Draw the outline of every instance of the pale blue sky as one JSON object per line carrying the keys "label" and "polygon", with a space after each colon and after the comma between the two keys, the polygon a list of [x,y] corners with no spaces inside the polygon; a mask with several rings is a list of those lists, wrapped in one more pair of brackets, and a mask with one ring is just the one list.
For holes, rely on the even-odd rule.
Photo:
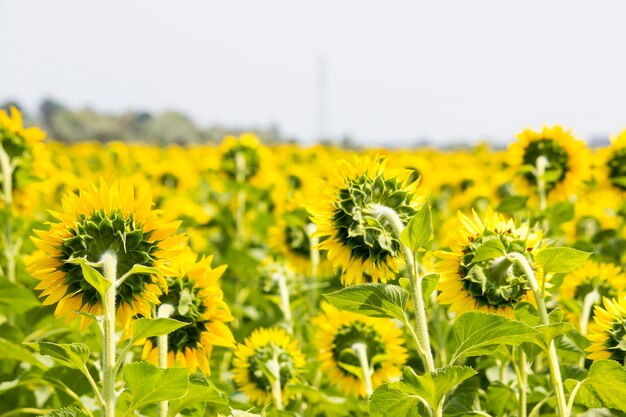
{"label": "pale blue sky", "polygon": [[508,142],[522,127],[560,122],[583,137],[616,132],[626,127],[626,1],[619,0],[595,2],[572,0],[535,0],[515,2],[498,0],[447,1],[282,0],[218,1],[129,0],[88,1],[0,0],[0,100],[15,98],[31,109],[46,95],[72,106],[90,106],[103,111],[182,109],[203,125],[267,126],[275,122],[288,134],[310,142],[318,133],[318,57],[325,57],[327,73],[327,103],[326,132],[334,136],[351,135],[362,143],[410,143],[427,136],[438,143],[463,139],[473,142],[487,138]]}

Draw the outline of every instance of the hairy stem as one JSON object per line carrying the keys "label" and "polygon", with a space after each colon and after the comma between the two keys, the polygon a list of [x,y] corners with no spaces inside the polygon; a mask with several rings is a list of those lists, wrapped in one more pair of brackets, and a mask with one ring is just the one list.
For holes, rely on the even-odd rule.
{"label": "hairy stem", "polygon": [[372,372],[370,368],[367,353],[367,348],[365,344],[361,342],[359,342],[352,345],[352,349],[356,352],[358,357],[363,376],[362,380],[364,385],[365,391],[367,393],[368,397],[372,395],[373,391],[372,378]]}
{"label": "hairy stem", "polygon": [[290,296],[286,278],[284,274],[276,272],[272,276],[273,280],[277,282],[279,290],[280,300],[280,308],[283,314],[284,319],[287,327],[288,332],[291,334],[293,333],[293,322],[290,304]]}
{"label": "hairy stem", "polygon": [[2,174],[2,193],[4,205],[7,212],[6,223],[4,226],[4,253],[6,261],[6,275],[9,282],[16,283],[16,265],[15,258],[16,254],[14,249],[11,222],[12,215],[13,193],[12,185],[13,173],[13,168],[9,156],[1,145],[0,147],[0,163]]}
{"label": "hairy stem", "polygon": [[[158,359],[160,369],[168,369],[168,334],[157,337]],[[165,303],[159,306],[157,314],[157,318],[170,318],[174,312],[174,307],[170,304]],[[166,400],[158,403],[158,417],[167,417],[168,413],[168,401]]]}
{"label": "hairy stem", "polygon": [[423,359],[428,372],[434,372],[435,368],[431,348],[424,303],[422,293],[422,282],[413,253],[409,248],[400,241],[400,236],[405,227],[396,211],[387,206],[375,205],[373,214],[377,217],[383,217],[388,220],[392,227],[395,237],[400,243],[404,257],[411,285],[416,323],[416,333],[418,337],[420,349],[423,354]]}
{"label": "hairy stem", "polygon": [[[551,340],[548,349],[547,356],[550,373],[555,392],[560,417],[569,417],[565,399],[565,395],[554,340]],[[549,325],[550,323],[544,298],[531,266],[523,255],[519,253],[510,253],[505,256],[518,263],[526,275],[536,300],[541,321],[543,325]]]}
{"label": "hairy stem", "polygon": [[103,366],[102,373],[104,408],[103,413],[104,417],[115,417],[115,411],[116,397],[114,385],[115,385],[116,341],[115,329],[116,315],[116,298],[117,260],[114,254],[110,252],[106,252],[101,259],[103,267],[103,275],[111,284],[105,293],[103,306],[104,310],[103,335]]}
{"label": "hairy stem", "polygon": [[310,257],[311,267],[309,285],[309,301],[312,315],[316,313],[317,297],[317,287],[318,271],[320,260],[320,252],[318,247],[319,241],[319,237],[315,233],[318,227],[313,223],[306,224],[306,231],[309,236],[310,242]]}
{"label": "hairy stem", "polygon": [[282,394],[281,383],[280,371],[280,367],[277,356],[275,356],[267,362],[267,367],[272,374],[273,378],[271,385],[271,389],[275,407],[279,410],[283,410]]}

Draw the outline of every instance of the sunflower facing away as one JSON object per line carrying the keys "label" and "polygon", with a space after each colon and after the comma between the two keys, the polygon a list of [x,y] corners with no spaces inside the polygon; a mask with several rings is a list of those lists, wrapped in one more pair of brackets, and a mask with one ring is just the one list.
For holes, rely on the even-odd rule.
{"label": "sunflower facing away", "polygon": [[[523,166],[536,167],[538,158],[542,156],[547,159],[546,174],[546,191],[549,196],[553,196],[558,199],[564,199],[575,192],[579,187],[590,175],[590,153],[584,142],[578,139],[569,130],[565,130],[560,126],[556,125],[552,127],[544,126],[540,133],[527,129],[517,135],[518,141],[511,144],[509,148],[510,162],[512,166],[520,168]],[[527,170],[522,175],[522,182],[527,188],[536,189],[537,185],[537,178],[534,172]]]}
{"label": "sunflower facing away", "polygon": [[[177,277],[170,280],[167,293],[160,297],[160,302],[172,305],[175,311],[171,318],[190,324],[169,334],[168,339],[168,366],[183,366],[194,372],[199,369],[206,374],[210,374],[210,359],[212,346],[235,347],[235,342],[230,329],[225,323],[235,320],[223,298],[224,296],[219,284],[220,277],[226,269],[228,265],[223,265],[216,268],[211,267],[212,257],[203,257],[196,263],[196,255],[189,250],[177,258],[172,269],[178,272]],[[142,357],[158,365],[158,351],[155,337],[146,341],[143,350]]]}
{"label": "sunflower facing away", "polygon": [[560,297],[565,308],[568,312],[568,317],[573,323],[578,324],[580,317],[580,309],[586,297],[595,291],[597,294],[597,305],[602,298],[618,298],[626,289],[626,275],[620,267],[616,265],[608,263],[598,263],[592,260],[587,260],[583,266],[567,274],[564,278],[559,291]]}
{"label": "sunflower facing away", "polygon": [[600,306],[595,306],[594,317],[594,323],[590,324],[587,339],[592,343],[586,350],[588,353],[587,358],[592,360],[605,359],[613,359],[623,364],[626,359],[626,297],[623,296],[618,299],[612,299],[604,298],[603,302],[604,308]]}
{"label": "sunflower facing away", "polygon": [[24,128],[21,113],[16,107],[10,107],[10,115],[7,111],[0,109],[0,144],[9,157],[12,158],[21,156],[25,153],[29,146],[33,145],[41,141],[45,138],[45,133],[36,127]]}
{"label": "sunflower facing away", "polygon": [[616,137],[612,138],[611,144],[608,148],[601,151],[602,157],[602,165],[600,168],[600,179],[607,183],[615,189],[622,192],[626,192],[626,130],[624,130]]}
{"label": "sunflower facing away", "polygon": [[384,281],[395,276],[401,254],[400,242],[394,235],[391,226],[385,218],[375,219],[374,212],[377,206],[386,206],[396,211],[405,226],[422,204],[423,198],[417,194],[418,181],[412,181],[412,172],[408,170],[397,171],[385,169],[386,161],[379,156],[372,158],[366,157],[361,159],[356,157],[353,164],[343,160],[339,162],[339,168],[335,177],[325,184],[318,194],[313,197],[316,201],[306,206],[318,228],[316,235],[325,239],[318,247],[328,251],[328,258],[334,266],[342,268],[342,280],[345,285],[367,281],[363,274],[368,274],[373,282]]}
{"label": "sunflower facing away", "polygon": [[519,302],[526,301],[533,303],[534,299],[527,279],[522,269],[516,264],[502,256],[491,259],[483,259],[473,260],[483,244],[501,248],[507,253],[517,252],[523,254],[533,266],[532,254],[541,240],[540,234],[530,233],[527,223],[517,228],[511,219],[506,221],[503,216],[488,208],[483,220],[474,212],[471,218],[459,212],[460,227],[450,237],[450,251],[437,251],[436,256],[442,260],[435,267],[442,275],[437,287],[439,293],[438,300],[441,304],[450,305],[450,311],[460,314],[467,311],[478,310],[494,313],[510,317],[514,315],[513,309]]}
{"label": "sunflower facing away", "polygon": [[312,320],[317,332],[316,344],[319,350],[319,360],[330,381],[337,384],[342,391],[349,395],[366,397],[365,386],[358,371],[360,364],[359,359],[353,347],[354,343],[363,343],[366,347],[368,362],[373,371],[372,376],[372,384],[373,388],[400,376],[404,365],[407,359],[407,351],[403,345],[402,331],[392,319],[373,318],[340,310],[325,302],[321,307],[323,312]]}
{"label": "sunflower facing away", "polygon": [[[136,199],[133,188],[129,184],[108,186],[102,180],[99,187],[93,186],[91,190],[81,190],[79,195],[72,193],[65,195],[62,202],[62,212],[51,212],[59,222],[50,224],[48,231],[34,230],[38,237],[32,239],[39,250],[27,261],[27,270],[32,276],[41,281],[35,288],[42,291],[39,297],[45,297],[44,305],[57,304],[55,316],[66,316],[68,322],[78,317],[77,310],[97,315],[102,313],[101,300],[97,292],[85,279],[80,266],[69,261],[76,258],[83,258],[97,264],[105,253],[111,252],[117,257],[117,278],[123,276],[136,264],[158,269],[163,275],[168,275],[167,262],[180,252],[179,248],[184,241],[184,235],[175,235],[179,222],[165,224],[160,221],[156,212],[151,209],[151,198]],[[159,296],[168,288],[164,276],[142,273],[132,275],[123,282],[117,291],[117,317],[123,327],[127,330],[133,316],[140,314],[145,317],[152,317],[152,306],[159,303]],[[90,322],[88,316],[81,315],[81,326],[85,326]]]}
{"label": "sunflower facing away", "polygon": [[237,385],[248,397],[254,403],[261,406],[269,403],[272,399],[271,381],[266,374],[266,365],[270,360],[277,359],[280,372],[280,383],[283,403],[286,404],[293,394],[289,389],[289,385],[294,383],[298,380],[298,376],[305,366],[305,360],[304,356],[297,346],[297,341],[292,339],[282,328],[261,328],[256,330],[247,338],[243,344],[238,344],[233,361],[233,379]]}
{"label": "sunflower facing away", "polygon": [[238,138],[231,136],[226,136],[220,147],[222,154],[221,168],[231,179],[236,180],[247,181],[256,175],[260,168],[261,161],[259,151],[261,144],[259,140],[254,134],[248,133],[244,133]]}

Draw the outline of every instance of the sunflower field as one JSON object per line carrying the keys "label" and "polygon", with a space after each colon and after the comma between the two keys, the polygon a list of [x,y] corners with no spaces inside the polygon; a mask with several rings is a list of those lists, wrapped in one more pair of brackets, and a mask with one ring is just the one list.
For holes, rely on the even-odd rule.
{"label": "sunflower field", "polygon": [[590,150],[572,131],[554,125],[512,134],[509,149],[495,152],[485,145],[458,151],[369,149],[357,151],[328,146],[264,145],[252,133],[226,137],[218,146],[161,147],[117,142],[66,145],[49,140],[38,127],[24,127],[19,110],[0,111],[0,244],[0,417],[43,415],[58,417],[169,416],[408,416],[626,416],[626,131],[613,137],[610,147]]}

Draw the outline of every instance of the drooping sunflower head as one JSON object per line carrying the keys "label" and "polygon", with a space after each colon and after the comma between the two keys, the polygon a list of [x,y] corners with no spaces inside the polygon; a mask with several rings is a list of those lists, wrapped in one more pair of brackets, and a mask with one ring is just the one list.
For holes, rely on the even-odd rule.
{"label": "drooping sunflower head", "polygon": [[307,207],[317,228],[317,236],[327,238],[318,246],[328,251],[328,258],[334,266],[342,268],[342,281],[347,285],[367,281],[363,274],[368,274],[373,282],[391,279],[397,271],[401,250],[400,242],[395,236],[391,225],[385,217],[378,217],[374,214],[379,207],[387,207],[393,209],[405,225],[418,210],[424,199],[417,192],[418,181],[412,181],[411,171],[407,170],[398,171],[385,169],[386,162],[382,157],[377,156],[372,159],[365,157],[361,159],[355,157],[354,164],[344,160],[340,161],[336,178],[324,184],[319,193],[311,197],[312,201]]}
{"label": "drooping sunflower head", "polygon": [[[76,312],[81,311],[97,315],[101,313],[101,303],[100,296],[84,277],[81,266],[71,261],[81,257],[92,264],[99,264],[104,254],[113,254],[116,260],[117,279],[129,272],[134,265],[139,265],[156,268],[161,274],[137,273],[130,276],[117,288],[117,315],[123,327],[128,329],[132,317],[139,314],[149,318],[152,314],[152,306],[159,303],[159,296],[168,289],[164,276],[171,275],[166,263],[178,254],[185,239],[184,235],[175,235],[179,222],[165,224],[158,219],[158,212],[151,210],[151,198],[135,198],[134,189],[128,184],[114,184],[110,186],[101,181],[100,186],[94,186],[89,190],[81,190],[79,195],[68,193],[63,199],[61,212],[51,212],[58,222],[50,224],[50,229],[46,231],[36,230],[37,238],[32,239],[39,250],[27,261],[27,269],[32,276],[41,281],[35,288],[42,291],[39,297],[45,297],[44,305],[57,304],[55,316],[67,316],[68,322],[77,317]],[[84,326],[89,323],[89,317],[82,315],[80,323]]]}
{"label": "drooping sunflower head", "polygon": [[586,350],[588,353],[587,358],[592,360],[605,359],[612,359],[617,361],[622,364],[626,358],[626,297],[622,296],[618,299],[614,298],[612,299],[604,298],[603,303],[604,308],[596,304],[594,310],[594,322],[590,324],[587,339],[592,343]]}
{"label": "drooping sunflower head", "polygon": [[480,310],[512,317],[514,306],[523,301],[535,302],[528,281],[522,269],[503,255],[494,257],[486,256],[490,251],[485,248],[492,248],[509,253],[517,252],[524,255],[530,264],[534,264],[533,255],[541,240],[541,235],[530,232],[527,224],[517,227],[512,220],[505,220],[503,216],[489,209],[482,220],[474,211],[472,218],[459,212],[459,226],[449,238],[450,251],[438,251],[435,255],[442,260],[435,267],[442,275],[437,287],[440,293],[438,299],[441,304],[450,305],[450,311],[458,313],[474,310]]}
{"label": "drooping sunflower head", "polygon": [[[235,348],[235,342],[231,331],[226,323],[234,320],[219,284],[220,277],[226,269],[227,265],[211,268],[212,257],[202,257],[198,262],[196,255],[189,250],[177,258],[172,268],[179,274],[169,282],[167,294],[162,295],[160,299],[162,303],[173,306],[174,312],[170,317],[190,324],[169,334],[168,339],[168,366],[181,366],[188,367],[192,373],[199,369],[206,374],[210,374],[210,358],[213,345]],[[158,351],[155,337],[146,341],[142,357],[158,364]]]}
{"label": "drooping sunflower head", "polygon": [[576,306],[582,306],[585,298],[594,292],[598,295],[594,296],[598,301],[597,305],[602,298],[618,298],[626,289],[626,275],[620,267],[616,265],[608,263],[599,263],[592,260],[587,260],[583,266],[567,274],[564,278],[560,288],[560,297],[564,306],[568,312],[568,316],[574,323],[578,323],[580,315]]}
{"label": "drooping sunflower head", "polygon": [[536,169],[540,158],[544,158],[545,164],[545,188],[548,195],[558,199],[565,198],[576,191],[583,181],[590,176],[590,153],[584,142],[576,138],[569,130],[564,130],[559,124],[552,127],[544,126],[540,133],[527,129],[517,135],[518,141],[511,144],[509,148],[510,165],[519,169],[523,167],[522,182],[524,188],[537,189],[537,173]]}
{"label": "drooping sunflower head", "polygon": [[238,344],[233,361],[233,379],[238,387],[246,394],[251,401],[258,405],[268,404],[272,398],[272,376],[268,375],[268,364],[271,360],[276,362],[279,371],[283,404],[287,403],[294,393],[290,391],[290,386],[296,382],[305,365],[305,357],[299,349],[296,341],[281,328],[261,328],[256,330],[247,338],[243,344]]}
{"label": "drooping sunflower head", "polygon": [[602,175],[611,187],[621,192],[626,192],[626,129],[617,136],[612,139],[611,144],[603,153],[603,166],[601,167]]}
{"label": "drooping sunflower head", "polygon": [[402,331],[398,328],[393,320],[369,317],[339,310],[329,304],[323,303],[322,308],[322,313],[316,317],[312,321],[317,330],[316,344],[319,350],[319,360],[330,381],[337,384],[342,391],[348,395],[366,397],[366,392],[361,378],[359,357],[353,346],[358,343],[365,345],[369,366],[373,369],[372,384],[374,388],[399,376],[408,356],[403,344]]}
{"label": "drooping sunflower head", "polygon": [[252,178],[259,172],[261,161],[259,150],[261,145],[259,140],[253,133],[244,133],[238,138],[231,136],[226,136],[220,147],[222,154],[221,168],[231,179],[241,181],[246,181]]}

